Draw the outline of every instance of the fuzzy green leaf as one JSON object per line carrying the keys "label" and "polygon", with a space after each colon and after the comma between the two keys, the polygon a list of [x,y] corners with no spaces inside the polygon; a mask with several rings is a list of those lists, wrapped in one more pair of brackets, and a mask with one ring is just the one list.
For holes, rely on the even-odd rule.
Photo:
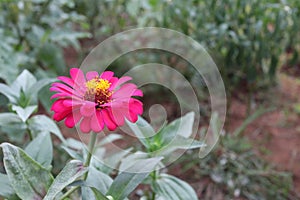
{"label": "fuzzy green leaf", "polygon": [[77,160],[73,160],[68,163],[58,175],[55,179],[53,183],[49,189],[46,196],[45,196],[43,200],[53,200],[64,188],[73,182],[79,177],[83,175],[86,171],[87,169],[84,167],[82,162]]}
{"label": "fuzzy green leaf", "polygon": [[34,116],[28,120],[28,124],[29,128],[33,133],[38,134],[38,133],[47,131],[52,133],[56,135],[60,140],[64,142],[65,140],[57,125],[55,124],[53,120],[48,117],[44,115],[36,115]]}
{"label": "fuzzy green leaf", "polygon": [[42,132],[44,133],[41,133],[33,140],[29,143],[25,149],[25,152],[30,156],[36,161],[38,162],[46,168],[50,168],[53,156],[53,150],[52,141],[50,135],[50,133],[46,132]]}
{"label": "fuzzy green leaf", "polygon": [[187,200],[185,199],[192,200],[198,200],[198,198],[195,191],[194,190],[190,185],[183,181],[173,176],[166,174],[161,174],[158,180],[154,183],[153,188],[153,189],[158,195],[164,199],[181,200]]}
{"label": "fuzzy green leaf", "polygon": [[150,172],[154,170],[157,164],[161,161],[162,157],[159,157],[155,158],[151,158],[142,160],[138,160],[133,166],[126,169],[126,171],[120,173],[115,179],[106,195],[107,196],[112,196],[114,200],[122,200],[126,198],[146,177],[150,174]]}
{"label": "fuzzy green leaf", "polygon": [[4,157],[3,159],[5,168],[12,186],[17,194],[21,199],[28,200],[37,199],[35,200],[43,199],[43,198],[51,184],[53,180],[53,178],[50,172],[30,157],[21,149],[15,146],[8,143],[2,143],[1,146],[3,150]]}

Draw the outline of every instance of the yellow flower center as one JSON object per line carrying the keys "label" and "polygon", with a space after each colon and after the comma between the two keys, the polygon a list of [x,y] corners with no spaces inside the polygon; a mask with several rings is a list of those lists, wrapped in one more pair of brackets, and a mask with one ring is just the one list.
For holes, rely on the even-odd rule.
{"label": "yellow flower center", "polygon": [[100,108],[100,105],[107,103],[111,101],[112,91],[109,91],[109,90],[111,83],[107,80],[97,77],[88,81],[87,81],[85,85],[87,89],[84,95],[84,99],[89,101],[93,101],[98,104],[97,105],[96,108]]}

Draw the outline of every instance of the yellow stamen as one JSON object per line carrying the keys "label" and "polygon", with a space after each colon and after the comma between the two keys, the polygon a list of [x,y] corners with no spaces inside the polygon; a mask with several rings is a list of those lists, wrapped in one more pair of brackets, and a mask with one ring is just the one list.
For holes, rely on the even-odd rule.
{"label": "yellow stamen", "polygon": [[87,90],[84,96],[85,101],[86,100],[93,101],[98,105],[95,107],[100,109],[100,105],[110,102],[111,100],[112,91],[109,91],[110,86],[111,84],[108,80],[102,79],[98,77],[94,77],[96,78],[90,80],[86,82],[86,86]]}
{"label": "yellow stamen", "polygon": [[97,77],[93,79],[88,81],[87,83],[86,81],[86,86],[89,91],[93,91],[93,93],[95,93],[100,90],[101,91],[103,91],[108,90],[111,84],[108,80],[102,79]]}

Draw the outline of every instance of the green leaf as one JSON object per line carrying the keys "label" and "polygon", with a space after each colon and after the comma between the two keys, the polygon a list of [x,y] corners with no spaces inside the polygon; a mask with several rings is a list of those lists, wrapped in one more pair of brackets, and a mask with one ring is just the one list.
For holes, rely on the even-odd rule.
{"label": "green leaf", "polygon": [[38,92],[43,88],[49,84],[55,81],[57,79],[45,78],[43,79],[42,79],[36,82],[35,85],[31,86],[28,90],[29,91],[25,93],[26,97],[30,99],[29,102],[32,104],[36,104],[37,102],[38,96]]}
{"label": "green leaf", "polygon": [[16,104],[18,100],[18,98],[17,93],[18,95],[20,91],[18,89],[17,91],[2,83],[0,83],[0,93],[1,93],[6,96],[11,103]]}
{"label": "green leaf", "polygon": [[186,150],[191,149],[202,148],[206,146],[204,143],[205,142],[200,141],[190,138],[185,138],[179,135],[178,135],[168,144],[159,149],[151,153],[156,156],[165,156],[169,154],[178,149],[182,149]]}
{"label": "green leaf", "polygon": [[17,194],[20,198],[26,200],[39,199],[43,199],[43,198],[51,184],[53,180],[53,178],[50,172],[30,157],[21,149],[8,143],[2,143],[1,146],[3,150],[4,157],[3,159],[5,168],[12,186]]}
{"label": "green leaf", "polygon": [[129,148],[127,149],[121,149],[120,151],[112,153],[112,155],[109,155],[103,160],[104,166],[109,166],[103,169],[101,170],[106,173],[110,173],[113,169],[117,168],[119,164],[120,164],[122,159],[131,152],[133,148]]}
{"label": "green leaf", "polygon": [[149,156],[147,153],[146,153],[139,151],[136,152],[131,154],[121,160],[121,163],[119,167],[119,172],[124,171],[128,168],[133,166],[137,161],[144,160],[150,157]]}
{"label": "green leaf", "polygon": [[97,200],[108,200],[108,198],[107,198],[100,192],[95,188],[93,187],[91,187],[92,190],[95,195],[96,199]]}
{"label": "green leaf", "polygon": [[23,139],[24,134],[26,129],[27,129],[27,126],[21,119],[17,114],[11,113],[0,113],[0,123],[1,131],[6,132],[9,137],[12,140],[21,142]]}
{"label": "green leaf", "polygon": [[11,113],[0,113],[0,126],[14,126],[16,124],[23,124],[25,125],[22,120],[17,114]]}
{"label": "green leaf", "polygon": [[78,41],[78,39],[83,38],[87,38],[91,37],[91,34],[86,32],[76,32],[68,30],[60,30],[58,31],[53,31],[49,36],[52,41],[59,43],[62,47],[66,47],[67,46],[72,45],[77,51],[80,50],[80,45]]}
{"label": "green leaf", "polygon": [[30,156],[36,161],[46,168],[50,168],[53,157],[53,150],[52,141],[50,135],[50,133],[46,132],[42,132],[44,133],[41,133],[33,140],[29,143],[25,149],[25,152]]}
{"label": "green leaf", "polygon": [[15,91],[17,90],[19,93],[21,88],[25,94],[28,94],[30,88],[35,85],[37,81],[35,77],[27,70],[25,69],[17,78],[11,86],[11,88]]}
{"label": "green leaf", "polygon": [[40,133],[41,132],[48,131],[54,134],[63,142],[65,142],[65,140],[57,125],[55,124],[53,120],[48,117],[44,115],[36,115],[34,116],[28,120],[28,126],[31,131],[36,134]]}
{"label": "green leaf", "polygon": [[104,173],[98,170],[93,167],[90,167],[89,169],[89,173],[86,181],[88,185],[97,188],[101,193],[106,194],[113,181],[111,177]]}
{"label": "green leaf", "polygon": [[168,144],[169,143],[178,135],[183,136],[181,137],[187,138],[191,136],[192,135],[192,131],[194,120],[194,114],[195,113],[191,112],[180,118],[175,120],[162,129],[160,133],[159,132],[159,136],[160,134],[164,144]]}
{"label": "green leaf", "polygon": [[159,178],[155,181],[153,185],[153,189],[156,193],[157,194],[164,199],[181,200],[186,200],[184,199],[193,200],[198,200],[197,194],[191,186],[185,182],[173,176],[166,174],[161,174]]}
{"label": "green leaf", "polygon": [[12,110],[16,111],[16,112],[20,118],[21,118],[23,122],[27,122],[26,121],[33,112],[37,110],[37,106],[36,105],[32,106],[30,106],[23,108],[19,106],[13,105],[12,108]]}
{"label": "green leaf", "polygon": [[0,173],[0,196],[9,198],[9,197],[14,195],[15,193],[12,187],[7,175]]}
{"label": "green leaf", "polygon": [[125,171],[119,174],[115,179],[106,195],[107,196],[109,195],[113,197],[114,200],[122,200],[128,196],[155,168],[157,164],[161,161],[162,157],[157,157],[159,158],[151,158],[142,160],[138,160],[132,167],[126,169],[126,173]]}
{"label": "green leaf", "polygon": [[84,200],[110,200],[96,188],[92,186],[90,186],[87,182],[82,180],[78,180],[69,185],[70,186],[80,186],[81,188],[81,199]]}
{"label": "green leaf", "polygon": [[82,162],[77,160],[71,160],[63,169],[57,176],[52,184],[43,200],[52,200],[66,187],[73,182],[79,177],[81,176],[85,173],[87,169],[84,167]]}
{"label": "green leaf", "polygon": [[42,64],[48,68],[52,69],[54,71],[59,74],[63,74],[66,67],[65,66],[65,62],[63,57],[63,53],[61,48],[53,43],[46,43],[40,47],[38,51],[37,58],[39,60],[41,60]]}
{"label": "green leaf", "polygon": [[[102,194],[106,194],[106,193],[108,190],[113,181],[108,175],[92,167],[89,168],[89,173],[86,181],[86,185],[89,187],[82,187],[82,199],[93,200],[104,199],[108,199]],[[96,191],[92,188],[97,188],[97,190]]]}
{"label": "green leaf", "polygon": [[72,138],[67,138],[62,145],[62,148],[74,159],[84,161],[83,152],[85,148],[85,147],[84,143],[81,142]]}
{"label": "green leaf", "polygon": [[[0,45],[0,78],[1,78],[6,81],[5,82],[9,84],[13,82],[17,76],[18,74],[18,63],[16,59],[17,54],[13,52],[13,49],[12,49],[10,44],[6,43],[2,40],[7,40],[7,37],[1,35],[1,41],[2,41]],[[1,30],[3,30],[2,27]],[[0,91],[2,91],[1,88]]]}
{"label": "green leaf", "polygon": [[123,138],[123,136],[119,134],[116,134],[112,133],[108,135],[103,138],[97,145],[97,146],[101,146],[111,143],[115,141]]}
{"label": "green leaf", "polygon": [[137,122],[136,123],[132,123],[127,120],[126,121],[126,122],[136,136],[144,146],[148,149],[150,148],[150,145],[147,139],[155,135],[155,132],[150,124],[145,120],[141,117],[139,117]]}

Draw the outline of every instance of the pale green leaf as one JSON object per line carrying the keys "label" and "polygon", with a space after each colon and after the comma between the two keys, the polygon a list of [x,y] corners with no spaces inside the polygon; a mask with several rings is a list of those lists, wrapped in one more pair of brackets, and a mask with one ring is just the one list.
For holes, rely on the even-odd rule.
{"label": "pale green leaf", "polygon": [[28,106],[24,108],[23,108],[19,106],[13,105],[12,108],[12,110],[16,111],[16,112],[20,118],[21,118],[23,122],[27,122],[26,121],[32,113],[36,111],[37,110],[37,106],[36,105],[32,106]]}
{"label": "pale green leaf", "polygon": [[139,117],[137,122],[136,123],[132,123],[127,120],[126,121],[126,122],[131,129],[135,135],[140,141],[147,149],[151,146],[150,145],[147,139],[155,135],[155,132],[151,125],[145,120],[141,117]]}
{"label": "pale green leaf", "polygon": [[49,132],[42,132],[33,140],[29,143],[25,149],[25,152],[30,156],[36,161],[38,162],[46,168],[49,168],[51,165],[52,160],[53,156],[53,149],[51,137]]}
{"label": "pale green leaf", "polygon": [[50,172],[30,157],[21,149],[15,146],[8,143],[2,143],[1,146],[3,150],[4,157],[3,159],[5,168],[12,186],[17,194],[20,198],[26,200],[39,199],[43,199],[43,198],[51,184],[53,180],[53,178]]}
{"label": "pale green leaf", "polygon": [[48,117],[44,115],[35,115],[28,120],[28,124],[29,128],[33,133],[38,134],[38,133],[47,131],[52,133],[56,135],[60,140],[64,142],[65,140],[60,130],[53,120]]}
{"label": "pale green leaf", "polygon": [[123,172],[118,175],[113,182],[109,190],[106,195],[107,196],[109,195],[113,197],[114,200],[122,200],[128,196],[155,168],[157,164],[161,161],[162,157],[158,158],[151,158],[142,160],[138,160],[132,167],[128,168]]}
{"label": "pale green leaf", "polygon": [[0,113],[0,126],[14,126],[16,124],[24,124],[22,120],[17,114],[11,113]]}
{"label": "pale green leaf", "polygon": [[9,198],[9,197],[14,195],[15,193],[12,187],[7,175],[0,173],[0,196]]}
{"label": "pale green leaf", "polygon": [[160,174],[159,178],[154,182],[153,189],[159,196],[166,200],[170,199],[175,200],[187,200],[185,199],[192,200],[198,200],[197,194],[196,193],[192,187],[187,183],[173,176],[166,174]]}
{"label": "pale green leaf", "polygon": [[11,87],[18,90],[22,89],[25,94],[27,94],[30,88],[35,85],[37,81],[35,77],[27,70],[25,69],[17,78],[14,82]]}
{"label": "pale green leaf", "polygon": [[69,162],[57,176],[53,182],[53,183],[49,189],[46,196],[45,196],[43,200],[53,200],[62,190],[81,176],[86,172],[87,168],[84,167],[82,162],[77,160],[73,160]]}
{"label": "pale green leaf", "polygon": [[18,100],[18,95],[20,91],[18,90],[14,90],[8,86],[2,83],[0,83],[0,93],[1,93],[6,96],[11,103],[16,104]]}

